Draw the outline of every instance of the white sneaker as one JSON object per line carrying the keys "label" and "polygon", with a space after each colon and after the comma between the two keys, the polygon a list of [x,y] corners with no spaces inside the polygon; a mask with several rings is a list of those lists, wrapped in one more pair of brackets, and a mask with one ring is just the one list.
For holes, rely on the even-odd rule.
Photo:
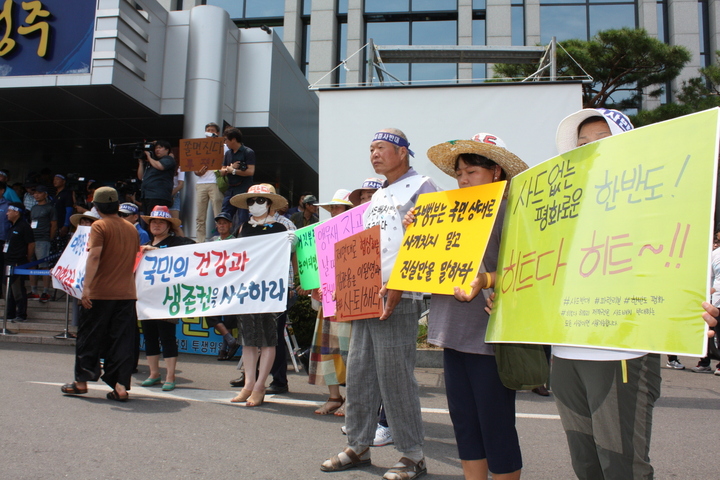
{"label": "white sneaker", "polygon": [[392,437],[390,428],[377,424],[376,435],[372,445],[374,447],[379,447],[388,445],[394,443]]}
{"label": "white sneaker", "polygon": [[682,364],[677,360],[667,361],[666,367],[674,369],[681,370],[685,369],[685,366]]}
{"label": "white sneaker", "polygon": [[344,425],[341,426],[341,432],[344,434],[342,435],[347,435],[346,426]]}
{"label": "white sneaker", "polygon": [[714,375],[719,376],[720,376],[720,367],[717,367],[714,373]]}

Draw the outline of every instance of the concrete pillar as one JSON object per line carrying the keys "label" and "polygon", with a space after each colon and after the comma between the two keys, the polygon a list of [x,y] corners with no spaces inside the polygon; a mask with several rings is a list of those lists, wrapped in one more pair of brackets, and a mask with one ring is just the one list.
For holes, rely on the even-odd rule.
{"label": "concrete pillar", "polygon": [[[646,30],[651,37],[658,38],[659,33],[657,9],[658,8],[656,0],[638,0],[638,26]],[[648,92],[654,90],[659,86],[655,85],[644,89],[643,92],[641,109],[646,110],[652,110],[660,105],[660,98],[651,98],[647,96]],[[664,41],[663,38],[658,40]]]}
{"label": "concrete pillar", "polygon": [[673,92],[679,91],[683,81],[698,75],[698,70],[700,66],[700,54],[698,4],[697,0],[670,0],[668,6],[668,37],[670,45],[681,45],[686,47],[690,51],[692,56],[691,60],[685,67],[683,71],[672,83]]}
{"label": "concrete pillar", "polygon": [[[348,57],[361,48],[365,43],[363,10],[364,4],[363,0],[348,0],[347,31],[347,42],[346,51]],[[363,63],[365,56],[363,52],[359,52],[346,63],[348,70],[346,74],[346,81],[350,84],[358,84],[364,82],[363,73]]]}
{"label": "concrete pillar", "polygon": [[[224,85],[227,28],[218,28],[230,22],[228,13],[222,8],[211,6],[197,6],[190,11],[188,44],[183,133],[183,138],[198,138],[204,136],[204,126],[211,121],[222,125],[221,117]],[[195,175],[191,172],[186,172],[185,186],[181,192],[182,207],[181,211],[185,234],[189,237],[196,238],[195,227],[196,211],[195,200]]]}
{"label": "concrete pillar", "polygon": [[[458,36],[457,45],[473,45],[473,31],[472,8],[472,0],[458,0],[458,22],[457,26]],[[473,64],[469,63],[460,63],[458,66],[458,83],[469,83],[473,77]]]}
{"label": "concrete pillar", "polygon": [[286,48],[298,66],[302,68],[300,64],[302,57],[302,51],[303,29],[301,18],[302,0],[285,0],[284,30],[283,31],[283,42]]}
{"label": "concrete pillar", "polygon": [[709,0],[708,5],[708,10],[709,24],[708,28],[710,55],[712,64],[717,64],[715,52],[720,49],[720,0]]}
{"label": "concrete pillar", "polygon": [[[497,45],[508,46],[512,45],[511,26],[511,8],[509,0],[487,0],[486,5],[486,43],[488,46]],[[487,64],[487,76],[492,77],[493,73],[492,64]]]}
{"label": "concrete pillar", "polygon": [[[311,16],[311,39],[310,60],[309,65],[310,69],[308,77],[309,83],[312,84],[316,82],[336,66],[337,38],[337,33],[336,0],[313,0]],[[329,83],[332,81],[327,77],[328,82],[323,81],[323,83]]]}

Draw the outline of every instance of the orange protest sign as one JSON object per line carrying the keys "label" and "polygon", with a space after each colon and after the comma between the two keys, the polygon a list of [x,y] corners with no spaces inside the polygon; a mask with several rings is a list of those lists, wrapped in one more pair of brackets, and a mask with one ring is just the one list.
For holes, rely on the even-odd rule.
{"label": "orange protest sign", "polygon": [[200,170],[203,166],[207,166],[209,170],[217,170],[222,166],[224,154],[224,142],[223,138],[217,137],[207,137],[209,138],[181,139],[179,143],[179,160],[181,171],[186,172]]}
{"label": "orange protest sign", "polygon": [[456,286],[469,290],[470,282],[475,278],[497,215],[506,183],[502,181],[479,186],[420,195],[414,211],[417,220],[407,228],[388,285],[389,289],[452,295]]}
{"label": "orange protest sign", "polygon": [[335,270],[336,316],[338,321],[347,321],[379,317],[384,309],[379,294],[381,283],[380,242],[380,226],[376,226],[339,241],[335,245]]}

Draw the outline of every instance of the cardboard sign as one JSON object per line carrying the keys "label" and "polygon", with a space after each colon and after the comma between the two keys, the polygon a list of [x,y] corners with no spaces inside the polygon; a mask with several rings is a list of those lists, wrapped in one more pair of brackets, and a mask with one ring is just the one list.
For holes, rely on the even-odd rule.
{"label": "cardboard sign", "polygon": [[369,229],[353,235],[344,240],[338,241],[335,245],[335,281],[336,315],[338,321],[348,321],[367,318],[379,317],[383,310],[383,302],[379,296],[379,292],[382,285],[382,277],[380,255],[380,226],[376,226]]}
{"label": "cardboard sign", "polygon": [[319,271],[319,275],[322,292],[322,299],[323,313],[326,317],[335,315],[335,303],[333,296],[335,289],[335,243],[363,230],[363,214],[370,204],[366,203],[342,213],[326,221],[314,229]]}
{"label": "cardboard sign", "polygon": [[185,139],[181,139],[179,143],[179,161],[181,171],[186,172],[200,170],[203,166],[207,166],[209,171],[219,170],[222,166],[224,155],[224,140],[220,137],[206,137],[208,138]]}
{"label": "cardboard sign", "polygon": [[718,108],[611,136],[555,157],[513,178],[506,211],[495,290],[497,299],[487,332],[487,341],[579,346],[704,357],[707,342],[701,304],[709,295],[709,270],[718,156]]}
{"label": "cardboard sign", "polygon": [[416,221],[407,228],[388,285],[388,289],[453,295],[454,287],[461,287],[467,291],[478,270],[494,225],[506,183],[502,181],[479,186],[419,195],[415,210]]}

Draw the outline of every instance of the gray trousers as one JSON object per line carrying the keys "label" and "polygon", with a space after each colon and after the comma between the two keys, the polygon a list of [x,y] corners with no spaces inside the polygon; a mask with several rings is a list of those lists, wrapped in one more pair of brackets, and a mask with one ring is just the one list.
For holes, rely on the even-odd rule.
{"label": "gray trousers", "polygon": [[349,350],[347,368],[347,388],[346,425],[348,444],[353,447],[363,447],[371,445],[375,436],[379,407],[382,400],[396,448],[401,452],[415,451],[422,447],[424,436],[417,382],[414,375],[418,322],[420,315],[420,303],[409,299],[402,299],[388,319],[384,321],[374,318],[354,321]]}
{"label": "gray trousers", "polygon": [[623,374],[623,361],[597,361],[571,360],[554,357],[551,378],[552,389],[568,442],[573,468],[577,477],[583,480],[651,480],[654,472],[649,459],[649,451],[654,403],[659,398],[661,380],[659,354],[648,354],[641,357],[625,361],[627,374]]}

